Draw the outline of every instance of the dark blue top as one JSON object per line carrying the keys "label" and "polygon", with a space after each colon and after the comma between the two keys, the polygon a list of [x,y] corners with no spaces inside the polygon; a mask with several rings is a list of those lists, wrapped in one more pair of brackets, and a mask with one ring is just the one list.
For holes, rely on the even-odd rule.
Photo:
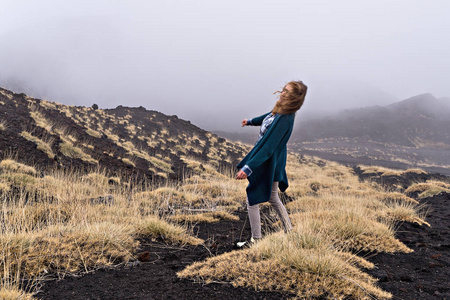
{"label": "dark blue top", "polygon": [[[280,189],[283,193],[288,187],[288,181],[285,170],[287,154],[287,143],[292,132],[295,117],[295,113],[286,115],[276,115],[271,125],[264,134],[262,138],[257,142],[251,150],[237,166],[239,168],[246,166],[252,171],[248,178],[249,184],[246,189],[248,199],[251,206],[259,203],[265,202],[269,200],[273,182],[278,180]],[[257,126],[261,125],[264,119],[269,113],[250,120],[249,124]]]}

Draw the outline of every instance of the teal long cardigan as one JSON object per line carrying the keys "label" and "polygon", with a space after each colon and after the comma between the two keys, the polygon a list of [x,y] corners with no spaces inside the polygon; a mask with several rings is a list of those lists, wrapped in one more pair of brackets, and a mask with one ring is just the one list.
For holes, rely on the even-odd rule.
{"label": "teal long cardigan", "polygon": [[[271,125],[267,130],[261,140],[256,143],[252,149],[237,166],[240,170],[246,164],[252,171],[251,175],[247,178],[249,182],[246,190],[249,204],[253,205],[269,201],[273,182],[278,180],[279,184],[279,189],[283,192],[288,188],[288,181],[285,169],[287,154],[287,143],[292,132],[295,117],[295,113],[284,115],[277,115]],[[255,118],[251,119],[251,125],[261,125],[263,120],[269,113]]]}

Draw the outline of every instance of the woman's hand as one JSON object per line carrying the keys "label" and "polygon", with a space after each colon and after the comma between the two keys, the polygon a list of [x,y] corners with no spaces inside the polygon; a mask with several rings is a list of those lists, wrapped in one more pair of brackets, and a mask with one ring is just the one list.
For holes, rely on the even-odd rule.
{"label": "woman's hand", "polygon": [[249,125],[247,123],[247,119],[244,119],[242,122],[242,127],[247,126],[245,125]]}
{"label": "woman's hand", "polygon": [[247,177],[247,175],[244,171],[240,170],[237,174],[236,179],[240,180],[242,179],[246,179]]}

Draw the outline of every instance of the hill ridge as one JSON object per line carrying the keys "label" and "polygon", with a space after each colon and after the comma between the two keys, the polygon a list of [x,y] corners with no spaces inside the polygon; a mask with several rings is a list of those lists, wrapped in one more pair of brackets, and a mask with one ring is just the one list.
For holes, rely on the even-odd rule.
{"label": "hill ridge", "polygon": [[113,173],[133,174],[144,178],[179,179],[187,172],[201,172],[206,164],[217,170],[233,167],[246,150],[246,146],[230,142],[187,121],[142,107],[129,107],[121,105],[113,109],[95,109],[91,107],[65,105],[40,99],[30,97],[22,93],[18,94],[0,87],[0,157],[11,153],[23,161],[41,166],[75,167],[85,169],[96,167],[104,168]]}

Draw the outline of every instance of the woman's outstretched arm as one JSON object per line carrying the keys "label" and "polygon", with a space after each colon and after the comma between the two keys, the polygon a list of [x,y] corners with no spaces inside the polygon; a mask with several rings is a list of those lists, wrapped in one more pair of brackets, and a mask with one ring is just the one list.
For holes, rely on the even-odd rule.
{"label": "woman's outstretched arm", "polygon": [[[250,119],[244,119],[242,122],[242,126],[250,125],[253,126],[260,126],[262,123],[264,119],[269,113],[265,113],[267,114],[261,115],[261,116]],[[245,125],[244,123],[245,120]]]}

